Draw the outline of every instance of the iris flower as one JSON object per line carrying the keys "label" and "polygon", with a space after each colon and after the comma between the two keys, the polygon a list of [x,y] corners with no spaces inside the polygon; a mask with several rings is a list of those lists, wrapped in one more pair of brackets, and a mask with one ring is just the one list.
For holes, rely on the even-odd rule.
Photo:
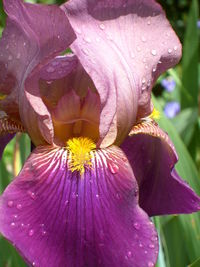
{"label": "iris flower", "polygon": [[[61,6],[28,4],[20,0],[4,0],[4,7],[7,17],[7,23],[0,44],[1,139],[1,150],[16,131],[23,131],[28,133],[35,147],[19,174],[6,189],[0,198],[0,231],[18,250],[30,266],[49,267],[120,267],[151,267],[155,265],[158,254],[158,240],[156,231],[149,216],[177,213],[190,213],[200,210],[200,199],[178,175],[174,168],[177,158],[175,149],[167,134],[154,122],[154,114],[151,102],[151,90],[155,81],[160,74],[177,63],[181,56],[181,45],[165,16],[161,6],[152,0],[72,0]],[[69,46],[72,53],[63,53]]]}

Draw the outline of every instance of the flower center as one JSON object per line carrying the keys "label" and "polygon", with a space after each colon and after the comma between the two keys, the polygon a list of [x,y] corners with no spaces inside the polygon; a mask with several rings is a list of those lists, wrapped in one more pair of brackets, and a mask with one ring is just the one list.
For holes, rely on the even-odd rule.
{"label": "flower center", "polygon": [[79,137],[77,138],[73,138],[68,140],[66,144],[66,148],[67,148],[70,154],[69,159],[70,159],[69,164],[69,169],[73,172],[75,171],[79,171],[81,175],[84,174],[85,170],[85,168],[91,167],[92,163],[91,162],[92,154],[91,156],[91,151],[95,149],[96,147],[95,143],[90,139],[86,137]]}

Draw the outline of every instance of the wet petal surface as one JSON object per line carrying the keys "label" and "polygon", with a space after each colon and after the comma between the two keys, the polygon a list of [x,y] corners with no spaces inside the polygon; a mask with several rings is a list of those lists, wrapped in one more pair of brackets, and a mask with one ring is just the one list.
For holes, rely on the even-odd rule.
{"label": "wet petal surface", "polygon": [[100,125],[101,147],[112,144],[116,137],[119,144],[129,132],[137,117],[141,117],[150,112],[151,108],[150,101],[150,95],[153,84],[157,77],[168,68],[176,64],[180,58],[181,52],[181,46],[179,41],[166,18],[161,6],[152,0],[105,0],[101,1],[89,0],[74,0],[68,2],[62,6],[66,13],[73,28],[77,34],[77,38],[71,46],[72,49],[78,57],[85,69],[92,78],[101,98],[102,109],[100,121]]}
{"label": "wet petal surface", "polygon": [[33,152],[19,175],[7,188],[0,200],[0,230],[20,251],[30,264],[34,266],[49,267],[62,266],[75,267],[73,266],[86,267],[102,266],[107,267],[111,266],[116,267],[120,266],[127,267],[150,267],[155,265],[158,251],[157,235],[153,225],[146,214],[138,205],[138,193],[137,184],[129,164],[121,150],[115,147],[104,150],[93,152],[92,166],[80,177],[79,172],[72,172],[67,169],[67,150],[49,147],[38,147]]}

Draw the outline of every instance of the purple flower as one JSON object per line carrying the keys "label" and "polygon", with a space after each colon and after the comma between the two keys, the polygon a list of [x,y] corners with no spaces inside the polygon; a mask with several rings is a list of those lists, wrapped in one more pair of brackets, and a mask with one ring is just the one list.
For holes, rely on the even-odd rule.
{"label": "purple flower", "polygon": [[[7,25],[0,43],[0,93],[7,96],[0,101],[0,108],[6,115],[1,120],[2,134],[18,131],[26,131],[36,147],[29,157],[20,173],[6,189],[0,199],[0,232],[15,245],[29,265],[43,267],[67,266],[92,267],[97,266],[150,267],[155,265],[158,252],[158,243],[156,230],[148,216],[177,213],[190,213],[200,210],[200,199],[178,175],[174,168],[177,158],[174,147],[166,133],[161,130],[152,118],[151,92],[152,86],[160,74],[177,63],[181,56],[181,45],[165,16],[159,4],[152,0],[144,1],[106,0],[102,1],[72,0],[60,7],[28,4],[18,0],[4,0],[4,7],[8,16]],[[59,56],[69,45],[74,54]]]}
{"label": "purple flower", "polygon": [[180,111],[180,103],[175,101],[170,101],[172,102],[168,102],[165,106],[164,111],[165,114],[168,118],[172,118],[176,116]]}
{"label": "purple flower", "polygon": [[161,84],[167,92],[171,92],[175,89],[176,85],[176,83],[174,79],[172,78],[166,78],[162,80],[161,83]]}

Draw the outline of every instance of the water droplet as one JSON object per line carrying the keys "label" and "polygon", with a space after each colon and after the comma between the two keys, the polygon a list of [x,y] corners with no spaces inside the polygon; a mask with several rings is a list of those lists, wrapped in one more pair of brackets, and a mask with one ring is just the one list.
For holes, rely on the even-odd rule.
{"label": "water droplet", "polygon": [[90,43],[91,43],[91,39],[88,37],[84,37],[85,42]]}
{"label": "water droplet", "polygon": [[54,70],[54,67],[50,66],[47,68],[47,72],[51,73],[54,72],[55,68]]}
{"label": "water droplet", "polygon": [[155,67],[151,70],[154,72],[156,72],[156,67]]}
{"label": "water droplet", "polygon": [[9,206],[7,207],[13,207],[14,202],[12,201],[8,201],[7,205]]}
{"label": "water droplet", "polygon": [[13,227],[15,227],[16,223],[15,225],[15,222],[11,222],[10,226]]}
{"label": "water droplet", "polygon": [[128,251],[127,256],[129,258],[131,258],[133,256],[131,251]]}
{"label": "water droplet", "polygon": [[139,247],[141,247],[142,249],[143,245],[140,241],[139,243]]}
{"label": "water droplet", "polygon": [[65,203],[65,205],[68,205],[69,204],[69,200],[66,200]]}
{"label": "water droplet", "polygon": [[148,267],[154,267],[154,263],[152,262],[148,262]]}
{"label": "water droplet", "polygon": [[135,58],[135,55],[132,51],[131,54],[131,58]]}
{"label": "water droplet", "polygon": [[34,200],[36,198],[36,194],[34,192],[28,191],[28,195]]}
{"label": "water droplet", "polygon": [[9,61],[13,59],[12,55],[9,55],[8,58]]}
{"label": "water droplet", "polygon": [[154,248],[155,248],[154,244],[149,244],[149,248],[153,249]]}
{"label": "water droplet", "polygon": [[25,226],[24,223],[21,223],[21,227],[23,228]]}
{"label": "water droplet", "polygon": [[178,48],[177,46],[174,46],[174,47],[175,52]]}
{"label": "water droplet", "polygon": [[133,224],[135,229],[138,230],[140,229],[140,224],[136,222]]}
{"label": "water droplet", "polygon": [[57,38],[60,39],[60,35],[57,35]]}
{"label": "water droplet", "polygon": [[104,30],[105,29],[105,25],[103,24],[101,24],[99,25],[100,29]]}
{"label": "water droplet", "polygon": [[154,236],[150,239],[153,241],[157,241],[158,239],[158,237],[156,236]]}
{"label": "water droplet", "polygon": [[45,236],[47,233],[45,230],[42,230],[42,236]]}
{"label": "water droplet", "polygon": [[142,79],[142,84],[145,84],[146,82],[146,80],[144,76]]}
{"label": "water droplet", "polygon": [[12,216],[16,219],[18,218],[18,215],[16,214]]}
{"label": "water droplet", "polygon": [[109,168],[109,169],[112,174],[116,174],[119,170],[119,166],[112,162],[111,162],[108,164]]}
{"label": "water droplet", "polygon": [[151,23],[151,21],[149,19],[147,22],[147,25],[150,25]]}
{"label": "water droplet", "polygon": [[32,266],[36,266],[36,263],[34,262],[33,261]]}
{"label": "water droplet", "polygon": [[23,45],[26,46],[26,42],[24,42]]}
{"label": "water droplet", "polygon": [[148,251],[146,250],[143,252],[146,254],[148,254]]}
{"label": "water droplet", "polygon": [[151,52],[152,55],[155,56],[157,55],[157,51],[154,49],[152,49]]}
{"label": "water droplet", "polygon": [[96,198],[99,198],[99,194],[96,194]]}
{"label": "water droplet", "polygon": [[20,210],[22,209],[22,205],[21,204],[17,204],[17,209]]}
{"label": "water droplet", "polygon": [[20,59],[21,55],[22,54],[18,53],[17,54],[16,58],[19,59]]}
{"label": "water droplet", "polygon": [[75,31],[76,33],[81,34],[82,32],[80,28],[76,28]]}
{"label": "water droplet", "polygon": [[28,234],[29,236],[33,236],[34,234],[34,230],[32,229],[30,230],[29,230]]}
{"label": "water droplet", "polygon": [[172,49],[168,49],[168,53],[171,54],[172,53]]}
{"label": "water droplet", "polygon": [[134,191],[134,196],[136,197],[138,195],[138,191],[137,187]]}
{"label": "water droplet", "polygon": [[141,38],[142,42],[146,42],[146,39],[143,35]]}
{"label": "water droplet", "polygon": [[82,49],[82,50],[85,55],[89,55],[89,51],[86,49]]}

